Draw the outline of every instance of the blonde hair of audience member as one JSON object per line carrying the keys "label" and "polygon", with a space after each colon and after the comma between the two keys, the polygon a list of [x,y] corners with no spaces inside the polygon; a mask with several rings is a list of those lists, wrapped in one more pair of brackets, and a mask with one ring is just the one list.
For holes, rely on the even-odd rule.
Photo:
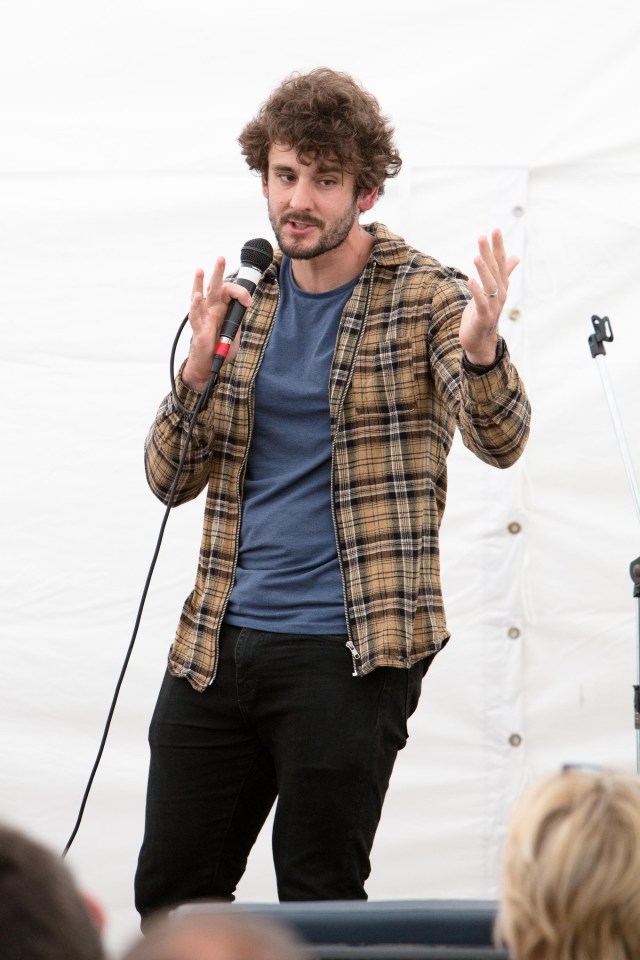
{"label": "blonde hair of audience member", "polygon": [[104,919],[98,905],[87,898],[79,891],[71,873],[59,856],[35,840],[16,829],[0,824],[0,957],[4,960],[103,960],[104,952],[99,929]]}
{"label": "blonde hair of audience member", "polygon": [[260,917],[250,916],[240,910],[236,913],[215,910],[205,913],[185,913],[150,921],[145,927],[145,936],[134,944],[121,960],[304,960],[306,954],[296,936],[286,927],[277,922]]}
{"label": "blonde hair of audience member", "polygon": [[502,892],[495,932],[498,942],[507,946],[513,960],[629,960],[640,957],[640,779],[622,774],[570,768],[543,779],[526,789],[514,808],[505,845]]}

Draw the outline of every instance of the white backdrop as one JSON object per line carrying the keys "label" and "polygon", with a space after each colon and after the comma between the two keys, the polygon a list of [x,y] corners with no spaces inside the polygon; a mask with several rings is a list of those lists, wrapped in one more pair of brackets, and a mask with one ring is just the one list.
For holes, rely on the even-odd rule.
{"label": "white backdrop", "polygon": [[[2,327],[0,383],[3,450],[0,718],[0,814],[61,851],[73,826],[128,641],[163,510],[146,489],[142,468],[143,438],[168,384],[168,349],[186,308],[195,267],[209,269],[220,252],[233,265],[246,238],[271,234],[259,185],[245,168],[234,138],[271,89],[290,71],[324,65],[349,71],[373,91],[394,121],[405,167],[373,213],[412,244],[469,272],[478,235],[500,225],[521,261],[501,325],[531,396],[535,419],[525,458],[507,473],[491,470],[456,443],[450,462],[450,498],[442,536],[445,596],[453,639],[429,674],[407,746],[398,761],[373,857],[370,898],[495,897],[500,846],[511,801],[526,780],[570,760],[636,769],[632,698],[638,640],[629,563],[640,552],[637,517],[588,337],[592,314],[610,315],[615,337],[606,359],[632,456],[638,456],[640,209],[640,9],[634,0],[599,3],[574,0],[399,0],[271,7],[248,0],[231,10],[198,0],[20,1],[0,30]],[[173,514],[107,748],[69,864],[108,910],[108,941],[115,949],[133,936],[132,878],[141,835],[147,759],[146,732],[177,618],[195,571],[203,500]],[[239,891],[242,900],[276,899],[267,830],[263,832]]]}

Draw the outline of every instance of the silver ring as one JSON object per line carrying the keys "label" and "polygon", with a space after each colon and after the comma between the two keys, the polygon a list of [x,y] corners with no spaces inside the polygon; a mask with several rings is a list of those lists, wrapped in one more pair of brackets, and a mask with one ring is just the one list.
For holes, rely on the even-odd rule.
{"label": "silver ring", "polygon": [[491,293],[487,293],[487,292],[483,290],[484,295],[488,298],[494,298],[498,295],[499,291],[499,290],[498,286],[495,291]]}

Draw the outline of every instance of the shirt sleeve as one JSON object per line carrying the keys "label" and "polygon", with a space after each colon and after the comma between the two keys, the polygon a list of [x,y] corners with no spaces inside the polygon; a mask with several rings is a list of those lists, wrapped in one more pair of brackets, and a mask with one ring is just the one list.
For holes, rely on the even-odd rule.
{"label": "shirt sleeve", "polygon": [[[156,497],[167,505],[184,448],[192,419],[178,408],[171,392],[162,401],[145,442],[145,470],[148,484]],[[191,439],[182,472],[176,490],[174,504],[179,505],[197,497],[207,484],[209,476],[210,437],[215,391],[199,414],[193,427]],[[190,389],[181,378],[182,368],[176,377],[176,394],[181,403],[189,410],[194,411],[202,394]]]}
{"label": "shirt sleeve", "polygon": [[506,344],[494,363],[484,370],[466,361],[458,337],[461,315],[470,297],[468,287],[460,275],[452,271],[436,283],[430,297],[429,310],[429,346],[431,369],[436,390],[455,418],[464,443],[472,452],[485,462],[501,468],[510,466],[518,459],[525,448],[529,433],[531,409],[524,385],[512,361]]}

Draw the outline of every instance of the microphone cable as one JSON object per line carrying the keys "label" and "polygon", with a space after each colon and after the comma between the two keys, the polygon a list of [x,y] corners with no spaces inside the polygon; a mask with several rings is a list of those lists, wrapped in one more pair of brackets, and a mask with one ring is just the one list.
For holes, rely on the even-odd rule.
{"label": "microphone cable", "polygon": [[[190,420],[185,440],[184,447],[169,494],[151,562],[139,603],[132,633],[114,692],[97,753],[81,802],[75,825],[62,853],[62,858],[65,858],[78,832],[93,783],[102,757],[119,695],[138,632],[148,592],[159,554],[170,512],[173,505],[179,481],[184,468],[189,447],[197,418],[206,405],[219,376],[222,359],[217,362],[214,354],[214,368],[206,386],[193,410],[189,409],[178,399],[174,372],[175,356],[179,339],[189,319],[188,313],[175,335],[170,354],[170,378],[173,401],[178,410]],[[247,263],[256,274],[262,274],[271,263],[273,256],[272,246],[266,240],[255,239],[242,246],[241,267]],[[240,283],[252,292],[256,284],[241,278]],[[239,327],[244,310],[240,310],[234,319],[235,329]],[[238,302],[231,300],[230,308]]]}
{"label": "microphone cable", "polygon": [[220,372],[213,372],[206,387],[201,395],[195,408],[191,411],[180,402],[177,396],[174,371],[174,359],[180,336],[188,320],[188,314],[181,323],[172,345],[170,364],[170,376],[173,399],[176,405],[184,415],[188,416],[190,420],[183,450],[169,495],[152,558],[139,603],[133,630],[114,692],[99,747],[84,793],[75,825],[61,856],[66,856],[78,832],[91,789],[102,757],[120,691],[137,636],[148,592],[159,554],[170,512],[172,508],[178,484],[183,470],[197,417],[206,404]]}

